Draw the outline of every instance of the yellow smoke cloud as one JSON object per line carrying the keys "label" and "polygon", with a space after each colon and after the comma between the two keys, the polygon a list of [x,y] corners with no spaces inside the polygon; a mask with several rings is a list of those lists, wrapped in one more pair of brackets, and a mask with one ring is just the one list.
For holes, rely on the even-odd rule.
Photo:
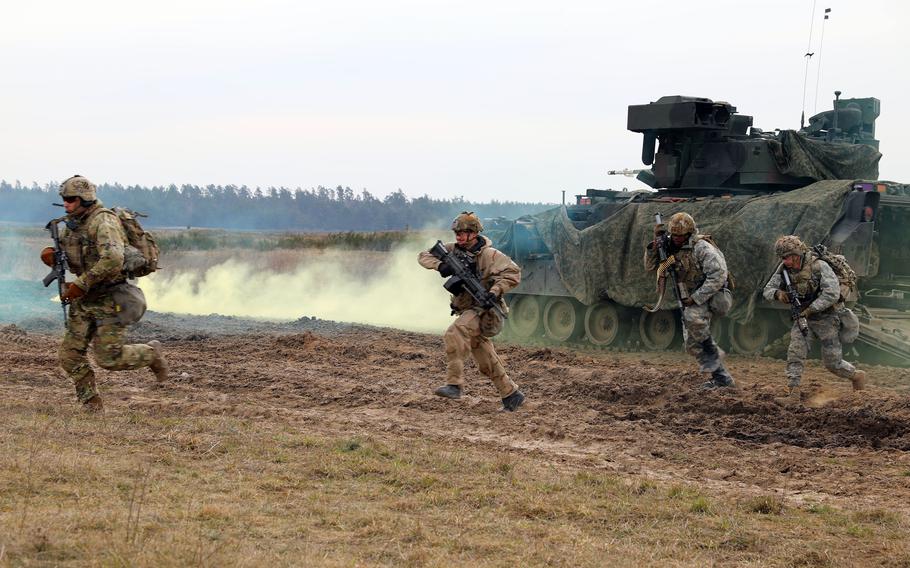
{"label": "yellow smoke cloud", "polygon": [[437,332],[446,328],[453,319],[449,314],[448,295],[442,287],[443,281],[436,272],[424,269],[416,263],[417,250],[409,248],[390,253],[390,258],[371,273],[363,264],[354,265],[344,253],[306,260],[294,270],[287,272],[263,270],[243,261],[231,259],[203,271],[185,270],[170,274],[164,271],[151,275],[141,283],[150,310],[200,315],[217,314],[276,320],[295,320],[303,316],[347,322],[354,322],[424,332]]}

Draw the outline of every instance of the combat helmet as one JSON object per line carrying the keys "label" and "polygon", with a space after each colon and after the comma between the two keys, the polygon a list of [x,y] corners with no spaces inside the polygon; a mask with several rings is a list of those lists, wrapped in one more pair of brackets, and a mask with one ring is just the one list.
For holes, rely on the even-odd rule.
{"label": "combat helmet", "polygon": [[470,231],[475,233],[479,233],[483,231],[483,227],[479,218],[475,213],[464,211],[453,220],[451,228],[454,232],[466,231]]}
{"label": "combat helmet", "polygon": [[96,201],[96,186],[86,178],[77,174],[67,179],[61,184],[59,193],[61,197],[79,197],[85,202],[92,202]]}
{"label": "combat helmet", "polygon": [[791,255],[802,255],[809,251],[809,247],[804,243],[795,235],[786,235],[778,238],[774,246],[775,253],[779,258],[783,259]]}
{"label": "combat helmet", "polygon": [[686,212],[678,212],[671,216],[668,222],[668,227],[670,234],[679,236],[691,234],[696,232],[696,226],[694,218]]}

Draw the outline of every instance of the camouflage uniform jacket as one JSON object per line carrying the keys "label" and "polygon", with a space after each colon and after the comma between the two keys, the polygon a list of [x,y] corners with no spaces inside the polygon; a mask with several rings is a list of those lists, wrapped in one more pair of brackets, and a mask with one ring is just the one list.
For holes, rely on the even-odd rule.
{"label": "camouflage uniform jacket", "polygon": [[[697,305],[701,305],[710,300],[712,296],[727,286],[729,274],[723,253],[713,244],[709,240],[710,236],[694,233],[680,249],[672,253],[676,260],[680,281],[685,284],[691,298]],[[652,245],[648,245],[645,254],[645,266],[648,271],[655,271],[659,264],[659,257],[658,252]]]}
{"label": "camouflage uniform jacket", "polygon": [[123,272],[124,252],[127,238],[123,228],[115,213],[105,208],[99,200],[79,216],[67,216],[66,227],[61,237],[61,243],[68,256],[69,268],[77,276],[73,282],[77,286],[90,294],[99,291],[107,285],[122,282],[126,279]]}
{"label": "camouflage uniform jacket", "polygon": [[[491,292],[500,297],[500,304],[505,308],[502,296],[514,288],[520,283],[521,273],[519,266],[506,255],[491,246],[491,242],[486,236],[478,236],[478,244],[471,252],[458,247],[457,251],[470,262],[475,264],[477,273],[485,287]],[[460,313],[476,306],[472,297],[464,292],[456,296],[452,296],[451,304],[454,311]],[[437,270],[441,261],[427,251],[419,253],[418,263],[426,269]],[[446,249],[451,252],[456,250],[456,244],[447,242]]]}
{"label": "camouflage uniform jacket", "polygon": [[[802,266],[800,270],[787,269],[793,284],[800,298],[812,313],[822,313],[832,309],[839,309],[841,292],[839,279],[828,263],[816,257],[812,252],[804,254]],[[773,301],[778,290],[785,290],[779,267],[763,289],[763,296],[766,300]]]}

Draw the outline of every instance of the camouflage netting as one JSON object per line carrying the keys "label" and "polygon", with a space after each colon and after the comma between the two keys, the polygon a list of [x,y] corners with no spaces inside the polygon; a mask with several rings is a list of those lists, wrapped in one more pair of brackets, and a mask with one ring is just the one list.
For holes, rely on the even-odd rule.
{"label": "camouflage netting", "polygon": [[[772,247],[778,235],[797,234],[807,243],[819,243],[839,217],[844,197],[851,191],[854,181],[820,181],[795,191],[753,197],[713,198],[681,202],[646,202],[624,204],[601,222],[582,230],[576,229],[563,206],[531,217],[542,239],[553,255],[562,280],[577,299],[587,306],[607,297],[621,304],[638,307],[656,302],[655,274],[645,272],[643,265],[644,246],[653,238],[654,214],[660,212],[665,222],[676,211],[686,211],[694,217],[701,233],[710,233],[724,252],[729,268],[735,279],[734,304],[729,316],[743,322],[750,320],[761,290],[778,264]],[[520,262],[522,257],[515,251],[514,227],[495,238],[496,246]],[[671,309],[675,300],[669,290],[662,307]]]}
{"label": "camouflage netting", "polygon": [[781,173],[798,177],[816,180],[872,179],[878,179],[878,164],[882,155],[874,147],[860,144],[834,143],[813,140],[793,130],[783,130],[776,140],[768,142]]}

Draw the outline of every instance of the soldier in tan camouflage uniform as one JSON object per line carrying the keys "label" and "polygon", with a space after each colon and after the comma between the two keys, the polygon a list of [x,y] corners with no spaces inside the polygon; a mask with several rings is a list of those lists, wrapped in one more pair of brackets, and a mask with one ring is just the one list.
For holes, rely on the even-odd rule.
{"label": "soldier in tan camouflage uniform", "polygon": [[[786,374],[788,379],[789,401],[798,403],[800,399],[800,384],[805,360],[809,353],[813,334],[821,343],[822,360],[826,368],[835,375],[851,380],[854,391],[865,388],[866,374],[843,359],[840,337],[841,327],[841,312],[844,308],[839,279],[827,262],[820,259],[795,235],[779,237],[775,244],[775,252],[782,262],[782,268],[787,270],[792,283],[804,308],[801,315],[806,318],[810,334],[804,337],[796,320],[792,326],[788,351]],[[789,300],[779,269],[773,275],[763,290],[763,297],[770,301],[776,300],[789,305]]]}
{"label": "soldier in tan camouflage uniform", "polygon": [[[448,398],[459,399],[465,386],[464,373],[464,364],[467,357],[472,353],[481,373],[489,377],[499,392],[505,410],[512,411],[521,405],[525,397],[507,374],[489,338],[501,331],[503,321],[494,311],[482,309],[466,291],[451,297],[452,312],[459,317],[449,326],[444,335],[447,363],[447,384],[437,389],[434,394]],[[464,212],[453,220],[452,229],[455,233],[456,242],[444,245],[450,252],[455,251],[472,265],[481,281],[491,293],[498,298],[503,311],[507,311],[503,295],[518,285],[520,281],[520,269],[508,256],[492,247],[489,239],[478,234],[484,229],[479,219],[474,213]],[[442,276],[450,276],[451,272],[447,266],[429,252],[425,251],[419,254],[418,263],[425,268],[439,271]]]}
{"label": "soldier in tan camouflage uniform", "polygon": [[[149,367],[159,382],[166,380],[168,371],[159,342],[153,341],[148,344],[123,345],[126,327],[118,317],[123,307],[113,300],[113,288],[124,283],[127,279],[123,269],[125,247],[128,243],[124,230],[117,216],[96,198],[96,187],[86,178],[76,175],[63,182],[60,192],[67,215],[64,220],[67,227],[61,236],[61,245],[68,256],[69,270],[77,277],[66,285],[62,299],[71,302],[66,331],[59,353],[59,361],[63,370],[73,381],[78,399],[90,411],[101,411],[104,406],[96,388],[95,375],[86,356],[89,344],[94,340],[95,359],[101,367],[110,370],[128,370]],[[42,251],[41,258],[48,266],[53,264],[53,248],[49,247]]]}
{"label": "soldier in tan camouflage uniform", "polygon": [[[675,257],[679,280],[688,292],[688,296],[683,299],[683,332],[686,351],[698,361],[701,373],[711,373],[711,380],[703,384],[703,388],[710,389],[735,386],[734,380],[723,364],[724,353],[711,336],[710,330],[712,315],[722,316],[728,312],[732,304],[732,296],[728,288],[728,272],[724,256],[709,235],[700,235],[694,220],[688,213],[680,212],[672,215],[668,222],[670,236],[668,253]],[[663,237],[665,228],[660,225],[655,228],[655,239],[646,248],[644,261],[646,270],[656,271],[660,262],[656,240]]]}

